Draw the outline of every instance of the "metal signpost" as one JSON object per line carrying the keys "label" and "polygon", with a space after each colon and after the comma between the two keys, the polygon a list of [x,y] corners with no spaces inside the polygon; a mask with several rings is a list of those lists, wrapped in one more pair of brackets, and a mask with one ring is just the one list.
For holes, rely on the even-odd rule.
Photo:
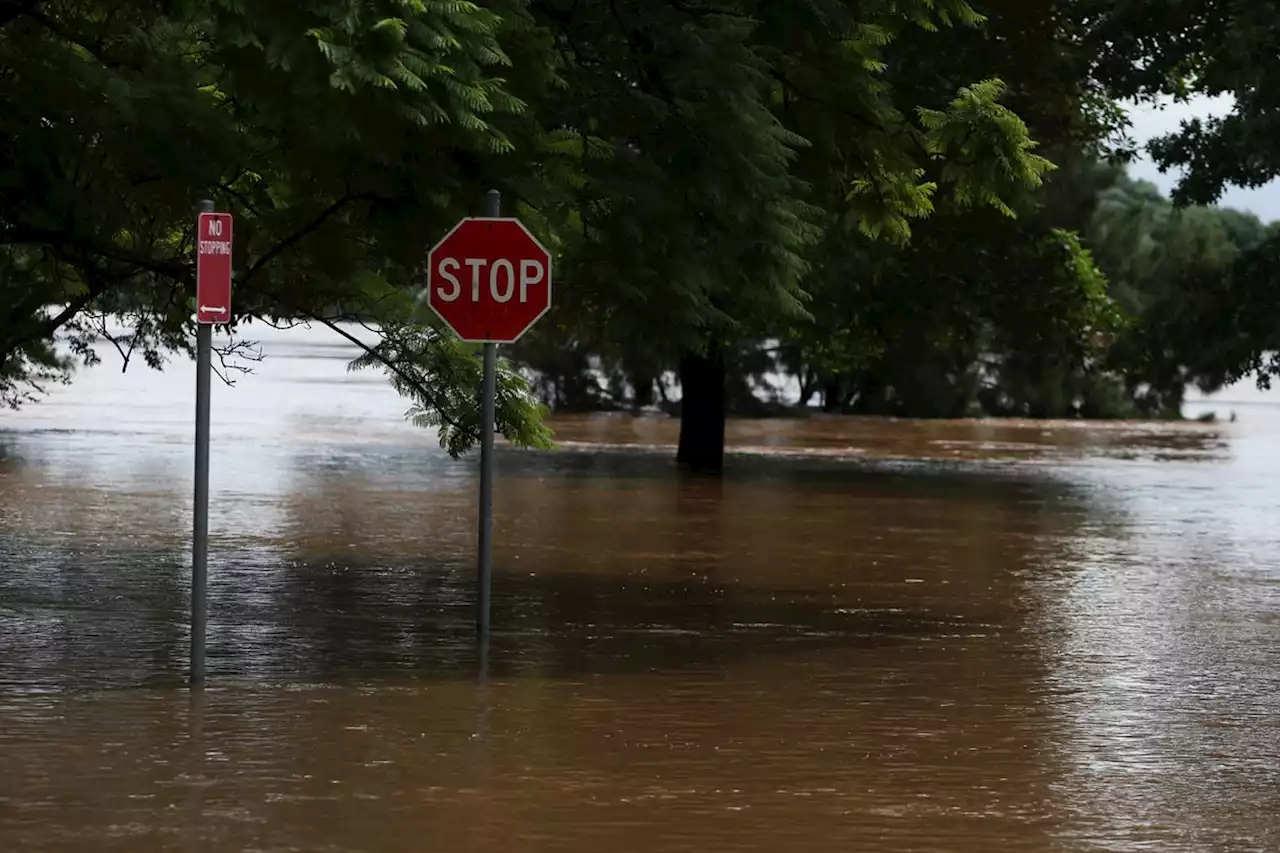
{"label": "metal signpost", "polygon": [[477,631],[482,640],[489,634],[491,585],[493,449],[495,426],[495,391],[496,345],[516,342],[551,306],[551,255],[516,218],[501,218],[501,193],[493,189],[487,193],[485,217],[462,219],[428,254],[427,304],[463,341],[483,343],[482,425],[477,594]]}
{"label": "metal signpost", "polygon": [[208,501],[209,482],[210,386],[213,323],[228,323],[230,316],[233,217],[226,213],[215,213],[213,201],[203,201],[197,223],[196,264],[197,301],[197,382],[195,430],[195,480],[192,565],[190,678],[193,685],[202,684],[205,674],[205,642],[207,611]]}

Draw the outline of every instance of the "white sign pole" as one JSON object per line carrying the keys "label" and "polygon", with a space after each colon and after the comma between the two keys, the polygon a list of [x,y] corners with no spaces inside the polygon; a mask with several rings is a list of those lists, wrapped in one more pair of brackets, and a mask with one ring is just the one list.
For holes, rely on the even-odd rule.
{"label": "white sign pole", "polygon": [[[203,684],[205,676],[207,608],[207,579],[211,381],[212,324],[197,323],[196,407],[195,416],[195,472],[192,565],[190,658],[190,682],[194,686]],[[214,203],[209,200],[201,201],[201,212],[214,213]]]}
{"label": "white sign pole", "polygon": [[[490,630],[492,570],[492,490],[494,474],[493,450],[495,429],[495,403],[496,343],[486,342],[483,346],[481,465],[480,480],[477,597],[477,634],[482,644],[487,646]],[[497,219],[501,214],[501,193],[491,189],[486,195],[486,217]]]}

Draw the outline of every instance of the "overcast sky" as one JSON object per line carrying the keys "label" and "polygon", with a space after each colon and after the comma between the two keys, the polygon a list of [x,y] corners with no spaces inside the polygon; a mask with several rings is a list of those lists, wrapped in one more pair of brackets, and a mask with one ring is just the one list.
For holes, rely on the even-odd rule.
{"label": "overcast sky", "polygon": [[[1133,107],[1130,111],[1133,138],[1140,142],[1177,129],[1184,119],[1214,115],[1224,115],[1230,110],[1231,102],[1229,98],[1198,98],[1187,104],[1167,103],[1163,109],[1148,107]],[[1218,204],[1253,212],[1265,221],[1280,220],[1280,183],[1275,182],[1256,189],[1229,188]],[[1168,193],[1176,183],[1178,175],[1172,171],[1163,175],[1148,158],[1130,165],[1130,173],[1133,177],[1151,181]]]}

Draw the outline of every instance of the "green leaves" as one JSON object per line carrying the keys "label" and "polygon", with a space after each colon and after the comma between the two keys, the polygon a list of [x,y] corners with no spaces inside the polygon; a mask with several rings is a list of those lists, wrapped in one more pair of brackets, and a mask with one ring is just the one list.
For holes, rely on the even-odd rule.
{"label": "green leaves", "polygon": [[[250,318],[368,322],[382,329],[384,341],[361,367],[381,365],[415,405],[410,417],[438,429],[450,452],[460,452],[476,437],[474,353],[419,322],[410,294],[422,285],[424,251],[493,186],[557,255],[556,307],[539,334],[592,343],[652,371],[687,351],[801,327],[826,307],[812,299],[819,291],[857,320],[832,331],[831,357],[870,358],[884,347],[859,343],[871,293],[850,283],[872,265],[885,275],[905,262],[903,246],[930,217],[957,208],[1019,212],[1049,169],[994,72],[951,67],[946,49],[977,37],[984,17],[960,0],[724,0],[717,7],[652,0],[581,3],[565,0],[307,0],[295,3],[194,0],[124,4],[76,0],[7,23],[0,43],[0,294],[11,309],[0,321],[0,363],[11,388],[61,374],[47,347],[58,330],[71,331],[83,357],[105,311],[127,316],[147,360],[186,349],[191,330],[191,229],[197,200],[208,197],[237,216],[236,309]],[[538,412],[516,372],[503,368],[503,416],[513,441],[541,446]]]}
{"label": "green leaves", "polygon": [[1050,161],[1033,153],[1038,144],[1031,139],[1025,122],[997,101],[1007,89],[999,79],[990,79],[961,89],[946,111],[918,109],[920,120],[925,129],[925,145],[930,154],[942,162],[941,176],[952,188],[954,201],[962,208],[987,205],[1010,217],[1017,216],[1013,206],[1028,198],[1030,192],[1040,186],[1045,175],[1055,167]]}
{"label": "green leaves", "polygon": [[[454,457],[461,455],[479,442],[482,424],[479,392],[483,378],[477,347],[463,344],[448,332],[430,325],[404,324],[381,328],[382,340],[351,364],[351,370],[384,369],[393,388],[414,402],[405,415],[416,425],[437,430],[441,447]],[[526,380],[506,360],[499,360],[495,377],[495,409],[497,430],[509,441],[521,447],[547,449],[552,446],[551,432],[540,422],[546,411],[531,398]]]}
{"label": "green leaves", "polygon": [[1185,122],[1179,130],[1153,140],[1147,148],[1161,167],[1186,169],[1175,194],[1180,203],[1207,204],[1217,200],[1226,186],[1260,186],[1280,175],[1280,145],[1274,132],[1276,111],[1280,106],[1280,75],[1276,72],[1275,57],[1280,48],[1280,8],[1270,3],[1226,2],[1219,0],[1154,0],[1139,4],[1111,0],[1093,16],[1088,38],[1095,50],[1093,74],[1118,98],[1151,99],[1227,96],[1234,103],[1228,117]]}
{"label": "green leaves", "polygon": [[1152,410],[1181,401],[1184,386],[1194,383],[1210,390],[1265,364],[1259,357],[1265,342],[1275,333],[1271,319],[1278,301],[1269,270],[1257,261],[1268,256],[1268,231],[1256,217],[1235,211],[1201,207],[1176,208],[1150,183],[1121,179],[1100,194],[1088,235],[1101,266],[1107,271],[1113,296],[1134,318],[1119,338],[1111,361],[1126,373],[1145,405]]}
{"label": "green leaves", "polygon": [[1129,205],[1129,217],[1110,217],[1098,227],[1108,248],[1123,244],[1131,252],[1116,263],[1129,300],[1143,303],[1143,321],[1128,341],[1127,359],[1139,367],[1134,373],[1176,403],[1189,380],[1209,389],[1254,369],[1261,384],[1280,368],[1280,361],[1267,354],[1280,348],[1280,327],[1274,322],[1280,299],[1273,271],[1275,251],[1259,225],[1196,207],[1216,202],[1228,186],[1260,187],[1280,176],[1280,140],[1276,133],[1280,104],[1280,77],[1275,60],[1280,47],[1280,10],[1275,3],[1225,2],[1221,0],[1154,0],[1138,4],[1112,0],[1090,19],[1087,42],[1095,48],[1092,75],[1116,97],[1152,102],[1210,97],[1229,104],[1227,115],[1181,122],[1179,129],[1148,142],[1147,151],[1161,168],[1182,172],[1173,200],[1186,211],[1178,216],[1161,204]]}
{"label": "green leaves", "polygon": [[482,182],[460,189],[458,161],[510,152],[513,146],[501,126],[526,108],[493,71],[510,63],[499,40],[511,27],[499,10],[470,3],[382,0],[336,3],[257,4],[205,2],[118,4],[81,0],[40,6],[5,23],[0,40],[0,216],[0,297],[8,307],[0,319],[0,367],[9,382],[0,392],[10,403],[24,398],[23,382],[45,383],[70,365],[47,357],[52,336],[66,330],[82,357],[100,324],[77,320],[117,311],[134,326],[130,339],[158,365],[163,352],[188,349],[192,287],[191,233],[197,200],[210,197],[237,216],[236,309],[246,314],[286,320],[318,313],[331,318],[364,318],[377,311],[363,282],[371,275],[406,289],[423,250],[485,188]]}
{"label": "green leaves", "polygon": [[938,187],[937,183],[932,181],[916,182],[925,175],[925,169],[917,169],[908,175],[875,175],[853,179],[846,199],[851,203],[851,217],[861,232],[870,238],[884,238],[895,244],[905,244],[911,236],[910,220],[924,218],[934,211],[933,197]]}
{"label": "green leaves", "polygon": [[306,32],[330,66],[329,85],[354,95],[363,87],[396,91],[401,95],[393,107],[397,113],[420,128],[447,122],[477,133],[491,152],[511,151],[511,142],[490,127],[486,118],[496,112],[520,112],[525,105],[505,92],[503,79],[489,76],[487,68],[511,65],[498,40],[502,17],[471,2],[427,2],[395,5],[402,14],[394,17],[376,17],[383,3],[353,4],[350,13],[328,25],[311,27]]}

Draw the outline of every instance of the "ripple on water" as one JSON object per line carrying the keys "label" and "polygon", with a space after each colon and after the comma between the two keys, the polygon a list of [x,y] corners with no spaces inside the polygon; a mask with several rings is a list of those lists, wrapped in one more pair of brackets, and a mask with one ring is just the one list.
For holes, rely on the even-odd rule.
{"label": "ripple on water", "polygon": [[[675,424],[660,418],[565,418],[555,424],[569,451],[499,457],[494,635],[481,681],[473,637],[474,462],[453,462],[400,419],[404,405],[369,376],[342,376],[343,349],[311,338],[296,345],[267,333],[268,360],[236,389],[216,388],[208,690],[185,691],[190,507],[189,372],[92,374],[42,407],[10,418],[0,439],[0,846],[7,850],[144,853],[181,849],[360,851],[460,850],[655,851],[757,850],[1144,851],[1280,850],[1280,675],[1277,457],[1257,425],[1103,425],[826,419],[730,424],[738,452],[722,482],[679,479],[668,457]],[[113,419],[121,398],[137,404]]]}

